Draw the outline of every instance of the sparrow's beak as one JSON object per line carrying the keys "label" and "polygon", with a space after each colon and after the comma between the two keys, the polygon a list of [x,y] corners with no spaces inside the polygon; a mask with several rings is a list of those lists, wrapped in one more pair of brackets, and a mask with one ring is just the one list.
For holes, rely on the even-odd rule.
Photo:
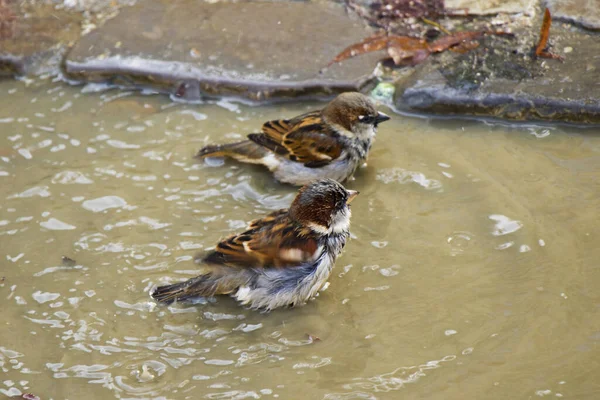
{"label": "sparrow's beak", "polygon": [[349,204],[350,204],[355,197],[359,194],[359,192],[354,190],[348,190],[348,197],[346,203]]}
{"label": "sparrow's beak", "polygon": [[384,122],[390,119],[391,118],[387,115],[381,112],[378,112],[378,114],[376,118],[375,119],[375,125],[380,124],[378,123]]}

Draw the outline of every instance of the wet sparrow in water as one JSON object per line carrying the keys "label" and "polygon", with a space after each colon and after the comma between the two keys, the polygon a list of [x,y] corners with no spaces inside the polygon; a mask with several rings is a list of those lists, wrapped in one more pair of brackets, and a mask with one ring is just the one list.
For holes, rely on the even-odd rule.
{"label": "wet sparrow in water", "polygon": [[351,213],[349,204],[359,192],[347,190],[333,179],[317,180],[301,188],[289,209],[282,209],[250,223],[248,230],[220,241],[215,250],[195,260],[206,265],[207,272],[181,283],[157,287],[150,295],[159,302],[166,303],[198,297],[229,294],[243,304],[256,309],[271,310],[275,308],[302,304],[314,296],[325,284],[337,258],[348,239]]}
{"label": "wet sparrow in water", "polygon": [[274,120],[264,123],[261,133],[248,134],[248,140],[227,144],[206,146],[198,152],[197,157],[229,157],[242,162],[264,165],[271,170],[278,181],[300,186],[317,179],[330,178],[342,182],[352,176],[359,165],[365,161],[375,136],[378,124],[389,119],[387,115],[377,111],[368,97],[356,92],[347,92],[339,95],[321,110],[309,112],[291,119]]}

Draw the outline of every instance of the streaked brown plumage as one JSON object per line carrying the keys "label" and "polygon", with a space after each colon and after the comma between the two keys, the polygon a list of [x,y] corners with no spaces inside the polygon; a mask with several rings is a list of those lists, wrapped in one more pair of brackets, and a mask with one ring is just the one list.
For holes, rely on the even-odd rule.
{"label": "streaked brown plumage", "polygon": [[378,124],[389,119],[386,115],[376,110],[372,102],[365,96],[359,93],[349,92],[340,95],[333,100],[322,110],[312,111],[290,119],[267,121],[262,127],[262,133],[248,134],[248,140],[234,143],[206,146],[198,152],[197,157],[229,157],[242,162],[265,165],[273,172],[277,180],[297,185],[303,185],[315,179],[330,178],[342,182],[351,176],[360,163],[365,161],[375,135]]}
{"label": "streaked brown plumage", "polygon": [[207,272],[184,282],[159,287],[151,294],[158,302],[166,303],[198,297],[230,294],[243,304],[248,304],[254,308],[270,309],[303,303],[313,296],[326,281],[337,256],[341,251],[348,236],[350,212],[349,204],[358,192],[345,190],[340,184],[332,180],[320,180],[302,188],[289,209],[276,211],[261,219],[251,222],[247,231],[231,236],[219,242],[215,249],[196,259],[207,267]]}

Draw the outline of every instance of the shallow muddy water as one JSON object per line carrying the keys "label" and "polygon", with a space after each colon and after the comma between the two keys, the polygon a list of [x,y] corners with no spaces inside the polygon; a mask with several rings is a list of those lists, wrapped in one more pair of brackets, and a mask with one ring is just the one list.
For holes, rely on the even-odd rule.
{"label": "shallow muddy water", "polygon": [[7,81],[0,83],[0,234],[2,321],[0,336],[1,393],[9,396],[32,391],[43,399],[197,399],[287,398],[294,399],[459,399],[600,398],[600,260],[598,216],[600,209],[600,135],[591,130],[530,125],[518,127],[478,122],[417,119],[397,115],[381,126],[369,163],[348,186],[362,192],[353,203],[352,236],[330,279],[331,287],[304,307],[265,313],[246,310],[227,297],[199,305],[156,306],[147,293],[154,284],[191,277],[198,271],[191,258],[224,236],[242,229],[246,222],[289,204],[296,189],[275,183],[263,169],[229,162],[217,167],[192,160],[193,153],[206,143],[232,140],[259,129],[262,120],[299,114],[319,104],[248,107],[225,102],[199,105],[176,104],[166,97],[40,81],[28,83]]}

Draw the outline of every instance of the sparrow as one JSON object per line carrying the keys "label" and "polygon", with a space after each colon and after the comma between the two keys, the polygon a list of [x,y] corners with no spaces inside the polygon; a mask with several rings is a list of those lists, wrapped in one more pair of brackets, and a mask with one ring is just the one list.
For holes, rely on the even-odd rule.
{"label": "sparrow", "polygon": [[358,92],[347,92],[339,95],[321,110],[312,111],[293,118],[269,121],[263,124],[261,133],[254,133],[247,135],[247,140],[226,144],[206,146],[197,153],[196,158],[215,157],[228,157],[242,162],[266,166],[278,181],[298,186],[304,185],[316,179],[328,178],[343,182],[352,176],[359,165],[366,161],[368,153],[376,134],[378,124],[391,118],[385,114],[377,111],[368,97]]}
{"label": "sparrow", "polygon": [[315,181],[301,188],[289,209],[281,209],[250,223],[246,231],[226,238],[218,243],[215,249],[202,256],[196,256],[196,262],[206,265],[206,272],[183,282],[158,287],[150,294],[157,302],[168,304],[173,302],[217,295],[228,295],[253,309],[272,310],[278,308],[303,304],[313,297],[325,285],[336,260],[348,240],[351,213],[350,203],[357,195],[358,191],[346,190],[339,182],[329,179]]}

